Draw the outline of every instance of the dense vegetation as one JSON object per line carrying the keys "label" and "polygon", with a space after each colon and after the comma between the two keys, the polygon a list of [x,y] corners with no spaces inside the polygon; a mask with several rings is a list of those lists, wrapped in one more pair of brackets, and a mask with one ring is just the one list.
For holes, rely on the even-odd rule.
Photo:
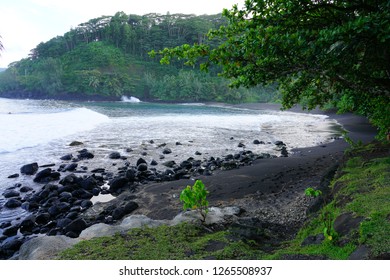
{"label": "dense vegetation", "polygon": [[[168,67],[161,66],[157,59],[150,58],[147,54],[151,49],[160,49],[185,44],[200,44],[208,40],[206,34],[211,29],[215,29],[226,23],[226,19],[219,15],[204,15],[200,16],[179,14],[149,14],[142,16],[120,12],[112,16],[102,16],[81,24],[63,35],[41,43],[32,50],[28,58],[12,63],[6,71],[0,74],[0,93],[10,96],[18,96],[27,93],[32,97],[61,97],[70,98],[82,95],[97,95],[109,98],[117,98],[123,95],[132,95],[143,99],[166,100],[205,101],[226,101],[231,102],[254,101],[269,101],[275,99],[275,87],[247,89],[229,89],[227,80],[217,77],[217,68],[212,69],[209,75],[191,67],[184,67],[179,62]],[[218,43],[209,41],[212,45]]]}
{"label": "dense vegetation", "polygon": [[[382,137],[386,135],[390,126],[390,61],[390,1],[384,0],[247,0],[241,10],[236,6],[230,10],[224,10],[223,15],[228,19],[228,24],[208,33],[208,39],[221,42],[216,46],[207,42],[193,45],[187,44],[157,52],[163,56],[160,62],[168,64],[175,62],[174,58],[182,59],[188,65],[200,65],[200,69],[209,70],[213,64],[221,67],[221,75],[232,80],[232,86],[252,86],[277,82],[283,94],[282,104],[287,108],[297,103],[303,102],[310,108],[331,103],[343,111],[351,111],[366,116],[379,128]],[[156,56],[154,50],[151,55]]]}

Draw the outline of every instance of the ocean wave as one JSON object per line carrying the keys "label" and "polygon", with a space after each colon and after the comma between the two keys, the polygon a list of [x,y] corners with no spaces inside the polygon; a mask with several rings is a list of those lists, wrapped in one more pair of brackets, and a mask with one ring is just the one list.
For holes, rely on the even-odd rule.
{"label": "ocean wave", "polygon": [[128,97],[126,96],[122,96],[121,99],[122,102],[135,103],[140,103],[141,101],[141,100],[137,98],[132,96]]}
{"label": "ocean wave", "polygon": [[32,147],[42,144],[47,143],[52,140],[57,139],[84,131],[92,129],[102,123],[109,121],[107,116],[86,108],[78,108],[69,110],[57,112],[30,114],[32,113],[0,114],[0,129],[2,136],[0,139],[0,153],[10,152],[25,148]]}
{"label": "ocean wave", "polygon": [[197,103],[193,102],[195,103],[179,103],[179,105],[186,106],[206,106],[206,104],[204,103]]}

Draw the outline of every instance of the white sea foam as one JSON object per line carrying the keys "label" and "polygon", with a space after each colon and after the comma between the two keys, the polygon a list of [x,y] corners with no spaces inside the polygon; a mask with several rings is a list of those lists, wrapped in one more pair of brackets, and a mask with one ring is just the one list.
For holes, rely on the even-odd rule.
{"label": "white sea foam", "polygon": [[206,106],[206,104],[204,103],[181,103],[178,105],[189,106]]}
{"label": "white sea foam", "polygon": [[132,96],[128,97],[126,96],[122,96],[121,99],[122,102],[137,103],[141,102],[141,100],[137,98]]}
{"label": "white sea foam", "polygon": [[[160,161],[156,168],[164,171],[163,161],[173,160],[178,163],[190,157],[202,160],[211,156],[217,157],[236,153],[242,149],[238,147],[239,142],[245,144],[245,149],[258,153],[270,153],[280,156],[280,152],[273,143],[277,140],[283,141],[288,148],[309,147],[330,141],[334,131],[335,122],[323,115],[317,115],[275,111],[259,111],[247,109],[238,109],[226,106],[204,106],[200,104],[153,104],[145,102],[132,103],[116,102],[99,102],[81,103],[47,100],[8,100],[0,98],[0,209],[5,201],[2,196],[3,190],[17,182],[34,187],[31,176],[21,176],[15,179],[8,179],[7,176],[16,173],[26,163],[36,162],[40,165],[54,163],[57,168],[62,162],[59,158],[67,153],[76,156],[80,149],[87,148],[96,156],[87,163],[89,169],[104,167],[110,172],[116,172],[118,166],[107,158],[110,152],[118,151],[125,156],[130,164],[135,164],[141,155],[148,163],[153,159]],[[21,209],[8,212],[3,209],[0,213],[0,220],[11,220],[21,214]],[[158,160],[163,152],[162,144],[172,150],[162,161]],[[73,139],[85,143],[82,147],[68,146]],[[259,145],[252,144],[255,139],[262,140],[265,144]],[[176,145],[178,141],[183,145]],[[116,164],[125,164],[120,161]]]}
{"label": "white sea foam", "polygon": [[82,131],[89,130],[104,122],[106,122],[110,119],[104,115],[85,108],[79,108],[52,113],[41,113],[37,114],[31,113],[14,113],[0,114],[0,129],[2,137],[0,139],[0,153],[10,152],[47,143],[50,141],[71,135]]}

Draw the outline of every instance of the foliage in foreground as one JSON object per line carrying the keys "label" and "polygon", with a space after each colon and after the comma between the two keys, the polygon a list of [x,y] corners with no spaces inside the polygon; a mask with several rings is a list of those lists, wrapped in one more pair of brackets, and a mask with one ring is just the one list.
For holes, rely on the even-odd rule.
{"label": "foliage in foreground", "polygon": [[386,0],[351,1],[339,0],[314,1],[310,0],[247,0],[243,8],[234,7],[230,10],[224,10],[223,15],[228,19],[228,25],[208,32],[208,38],[221,43],[217,46],[206,43],[186,44],[173,48],[166,48],[157,52],[153,51],[149,55],[162,55],[161,64],[177,63],[174,58],[182,60],[188,65],[199,65],[202,70],[209,70],[212,65],[220,65],[221,75],[232,80],[232,87],[244,86],[248,87],[274,82],[278,83],[283,95],[283,105],[287,108],[303,101],[309,109],[325,105],[330,102],[337,106],[341,112],[351,111],[368,117],[374,125],[380,128],[380,136],[384,137],[390,126],[390,30],[390,2]]}
{"label": "foliage in foreground", "polygon": [[180,195],[180,201],[183,202],[183,210],[185,211],[189,209],[197,211],[201,216],[201,221],[204,223],[206,219],[206,216],[209,211],[208,209],[209,203],[206,196],[210,193],[206,190],[205,186],[201,180],[196,180],[193,186],[188,185],[185,189],[183,189]]}

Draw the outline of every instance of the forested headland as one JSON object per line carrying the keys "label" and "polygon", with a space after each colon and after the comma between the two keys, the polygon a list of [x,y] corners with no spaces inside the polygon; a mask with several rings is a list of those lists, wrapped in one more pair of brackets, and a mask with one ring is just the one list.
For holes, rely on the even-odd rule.
{"label": "forested headland", "polygon": [[169,48],[185,44],[200,44],[205,43],[217,45],[222,42],[209,40],[206,35],[210,29],[217,29],[228,22],[221,14],[215,15],[157,14],[136,15],[119,12],[112,16],[103,16],[80,24],[63,35],[37,45],[26,58],[9,65],[8,69],[0,74],[0,95],[7,97],[50,98],[75,99],[81,98],[92,99],[118,99],[124,95],[131,95],[146,100],[177,101],[262,102],[274,101],[278,98],[276,86],[271,85],[267,87],[259,86],[249,89],[243,87],[236,89],[229,88],[229,81],[218,76],[218,65],[206,73],[195,67],[185,66],[179,61],[168,66],[162,66],[157,58],[151,58],[148,54],[151,50]]}

